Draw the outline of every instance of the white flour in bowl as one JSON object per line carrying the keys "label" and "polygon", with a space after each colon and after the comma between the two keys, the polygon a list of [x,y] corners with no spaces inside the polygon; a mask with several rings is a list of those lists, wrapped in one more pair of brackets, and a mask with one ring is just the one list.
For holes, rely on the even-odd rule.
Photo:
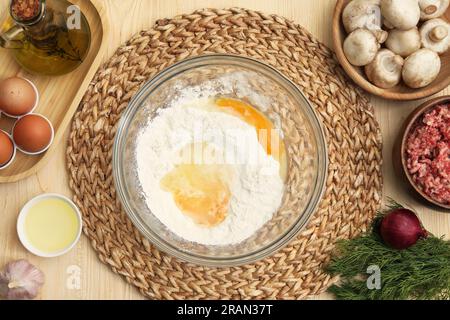
{"label": "white flour in bowl", "polygon": [[[266,152],[259,142],[256,129],[239,118],[222,112],[213,112],[203,108],[208,104],[207,100],[197,100],[189,105],[182,104],[159,111],[158,115],[148,123],[137,141],[137,158],[138,177],[143,190],[148,208],[169,230],[185,240],[207,245],[224,245],[240,243],[250,237],[267,222],[270,220],[281,204],[284,190],[284,183],[280,175],[280,163]],[[228,213],[224,221],[212,228],[199,225],[177,207],[172,193],[161,189],[161,179],[169,172],[173,170],[180,160],[177,156],[184,147],[191,144],[205,142],[224,153],[222,157],[233,173],[229,186],[231,194]]]}

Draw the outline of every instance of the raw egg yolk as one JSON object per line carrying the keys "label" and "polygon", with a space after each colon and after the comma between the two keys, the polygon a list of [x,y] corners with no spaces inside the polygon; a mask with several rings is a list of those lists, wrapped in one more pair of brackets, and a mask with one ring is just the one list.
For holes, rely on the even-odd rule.
{"label": "raw egg yolk", "polygon": [[[191,163],[177,165],[173,170],[163,177],[160,183],[162,190],[172,193],[175,203],[180,210],[198,224],[207,227],[213,227],[223,222],[227,215],[228,211],[231,194],[228,184],[229,170],[226,165],[210,164],[198,164]],[[187,147],[192,149],[192,146]]]}
{"label": "raw egg yolk", "polygon": [[275,136],[276,130],[272,122],[262,113],[250,105],[242,101],[228,98],[220,98],[216,100],[216,105],[222,109],[222,110],[240,118],[247,123],[252,126],[257,130],[259,142],[263,147],[267,154],[272,156],[277,160],[279,160],[284,152],[284,144],[278,133]]}
{"label": "raw egg yolk", "polygon": [[269,119],[261,112],[252,106],[240,100],[228,98],[220,98],[216,100],[216,104],[222,111],[238,117],[256,129],[258,136],[259,143],[260,143],[269,156],[271,156],[280,163],[280,175],[284,180],[287,175],[287,162],[284,142],[270,119]]}

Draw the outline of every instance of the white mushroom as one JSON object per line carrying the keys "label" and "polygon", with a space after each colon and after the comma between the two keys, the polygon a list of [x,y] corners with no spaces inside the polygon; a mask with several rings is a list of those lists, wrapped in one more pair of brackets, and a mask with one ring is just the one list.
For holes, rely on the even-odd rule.
{"label": "white mushroom", "polygon": [[369,80],[374,84],[379,87],[384,88],[391,88],[395,86],[400,82],[402,75],[402,68],[404,63],[404,59],[402,57],[387,49],[381,49],[377,54],[374,60],[370,64],[365,67],[365,72]]}
{"label": "white mushroom", "polygon": [[386,29],[391,30],[395,28],[388,20],[384,19],[383,23]]}
{"label": "white mushroom", "polygon": [[357,29],[351,33],[345,40],[343,46],[343,50],[348,60],[352,65],[357,66],[364,66],[372,62],[374,58],[380,47],[380,45],[377,40],[374,34],[367,30],[363,29]]}
{"label": "white mushroom", "polygon": [[427,21],[423,24],[420,30],[422,45],[424,47],[432,50],[439,54],[442,54],[449,50],[450,46],[450,24],[443,20],[444,19],[436,18]]}
{"label": "white mushroom", "polygon": [[419,4],[421,12],[421,20],[428,20],[432,19],[437,18],[443,15],[449,6],[450,4],[450,0],[419,0]]}
{"label": "white mushroom", "polygon": [[353,0],[343,9],[342,19],[344,27],[347,33],[351,33],[357,29],[367,29],[374,33],[379,43],[383,43],[387,37],[387,32],[381,29],[382,25],[380,7],[380,0]]}
{"label": "white mushroom", "polygon": [[408,30],[404,30],[394,29],[389,32],[389,35],[386,41],[386,47],[392,51],[396,54],[401,56],[405,58],[421,48],[421,39],[419,31],[417,27]]}
{"label": "white mushroom", "polygon": [[407,58],[405,61],[402,73],[403,81],[404,79],[405,84],[412,88],[421,88],[427,86],[435,80],[439,74],[441,67],[441,61],[437,53],[429,49],[424,48],[417,51]]}
{"label": "white mushroom", "polygon": [[380,6],[383,17],[387,20],[386,25],[391,26],[397,29],[404,30],[408,30],[412,28],[416,27],[420,19],[420,8],[417,0],[381,0]]}

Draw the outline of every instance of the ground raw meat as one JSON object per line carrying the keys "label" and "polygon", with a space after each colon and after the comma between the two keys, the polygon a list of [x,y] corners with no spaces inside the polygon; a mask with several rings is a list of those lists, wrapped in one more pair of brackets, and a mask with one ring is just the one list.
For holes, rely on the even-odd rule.
{"label": "ground raw meat", "polygon": [[450,104],[448,103],[436,107],[421,117],[411,130],[408,137],[406,148],[407,168],[413,180],[425,194],[440,203],[445,204],[450,204]]}

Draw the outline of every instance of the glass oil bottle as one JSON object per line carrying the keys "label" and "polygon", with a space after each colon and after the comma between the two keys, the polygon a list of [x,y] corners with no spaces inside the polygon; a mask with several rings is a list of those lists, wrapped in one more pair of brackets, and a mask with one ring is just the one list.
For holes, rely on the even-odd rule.
{"label": "glass oil bottle", "polygon": [[0,47],[10,49],[15,59],[23,68],[32,73],[47,75],[59,75],[69,73],[81,65],[88,53],[91,40],[91,31],[86,18],[79,8],[66,0],[10,0],[9,15],[0,28]]}

